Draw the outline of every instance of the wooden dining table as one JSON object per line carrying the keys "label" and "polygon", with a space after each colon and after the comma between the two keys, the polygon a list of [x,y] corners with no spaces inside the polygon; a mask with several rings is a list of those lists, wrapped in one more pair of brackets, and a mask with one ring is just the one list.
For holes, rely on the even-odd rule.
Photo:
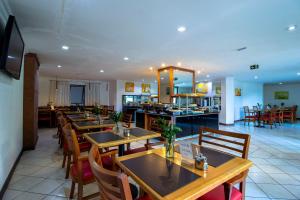
{"label": "wooden dining table", "polygon": [[89,114],[89,116],[87,116],[84,114],[70,114],[72,115],[68,114],[70,115],[66,115],[67,119],[68,119],[72,122],[87,121],[95,121],[97,120],[97,116],[92,114]]}
{"label": "wooden dining table", "polygon": [[123,133],[118,133],[110,131],[94,132],[88,133],[84,133],[83,136],[91,143],[97,145],[100,150],[104,148],[119,146],[119,156],[123,156],[124,155],[125,145],[126,144],[143,140],[147,140],[148,141],[149,139],[161,137],[160,133],[155,132],[140,128],[130,128],[129,130],[131,135],[127,137],[123,136]]}
{"label": "wooden dining table", "polygon": [[168,159],[164,156],[166,155],[165,148],[161,148],[128,155],[116,158],[116,162],[122,170],[128,175],[153,199],[179,200],[186,199],[196,199],[243,172],[247,170],[252,166],[252,162],[248,160],[233,156],[227,156],[230,155],[219,151],[209,154],[212,156],[207,156],[209,166],[207,172],[195,168],[194,165],[187,165],[182,162],[181,154],[175,152],[174,158]]}
{"label": "wooden dining table", "polygon": [[99,123],[99,121],[83,121],[73,122],[72,124],[76,131],[79,132],[89,132],[91,130],[106,128],[111,128],[115,127],[115,123],[111,120],[103,120],[103,123]]}

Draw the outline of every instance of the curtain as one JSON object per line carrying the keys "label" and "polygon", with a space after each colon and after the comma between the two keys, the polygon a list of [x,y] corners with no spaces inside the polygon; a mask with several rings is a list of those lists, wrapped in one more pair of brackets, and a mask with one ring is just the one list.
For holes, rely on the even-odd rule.
{"label": "curtain", "polygon": [[70,83],[67,81],[59,81],[51,80],[50,83],[50,90],[49,101],[54,103],[56,107],[57,106],[70,106]]}
{"label": "curtain", "polygon": [[101,83],[93,82],[89,82],[91,83],[87,83],[85,87],[85,105],[87,106],[91,106],[102,103],[100,101],[101,86]]}

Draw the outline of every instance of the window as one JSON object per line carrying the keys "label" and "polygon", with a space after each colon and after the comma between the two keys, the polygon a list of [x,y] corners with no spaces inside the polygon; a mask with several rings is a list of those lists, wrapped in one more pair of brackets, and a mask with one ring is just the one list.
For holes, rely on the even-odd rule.
{"label": "window", "polygon": [[85,86],[83,85],[70,85],[70,97],[71,105],[79,105],[84,106],[85,98]]}

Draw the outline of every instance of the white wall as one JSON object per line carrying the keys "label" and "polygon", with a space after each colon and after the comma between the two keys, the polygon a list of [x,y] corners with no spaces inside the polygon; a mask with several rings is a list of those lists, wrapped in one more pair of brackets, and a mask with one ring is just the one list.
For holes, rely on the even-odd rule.
{"label": "white wall", "polygon": [[[266,105],[268,104],[281,106],[280,105],[282,102],[285,103],[285,106],[289,106],[298,105],[297,116],[299,119],[300,115],[300,83],[287,83],[285,84],[280,85],[278,84],[268,84],[264,85],[264,104]],[[288,91],[289,93],[289,99],[287,100],[276,100],[274,97],[274,92],[276,91]]]}
{"label": "white wall", "polygon": [[[22,149],[23,145],[23,78],[24,74],[23,73],[24,68],[22,65],[22,72],[19,80],[12,79],[1,71],[0,72],[0,189],[2,188],[5,181],[18,156]],[[0,7],[0,22],[1,26],[6,23],[8,15],[1,0]]]}
{"label": "white wall", "polygon": [[232,77],[226,77],[225,79],[221,81],[221,110],[219,116],[219,122],[223,124],[229,124],[227,125],[234,124],[234,78]]}
{"label": "white wall", "polygon": [[[39,106],[45,106],[49,103],[50,87],[50,80],[57,80],[55,79],[57,78],[53,77],[40,76],[39,79]],[[103,82],[103,84],[101,84],[101,93],[100,100],[101,104],[105,105],[109,105],[110,99],[109,88],[110,90],[109,81],[100,81],[101,83]],[[57,79],[58,81],[70,81],[71,84],[85,84],[88,82],[85,80],[75,80],[61,79]]]}
{"label": "white wall", "polygon": [[235,96],[234,99],[234,119],[237,120],[243,119],[244,114],[243,110],[243,106],[249,106],[250,109],[258,103],[263,105],[263,84],[261,83],[248,82],[244,82],[238,81],[236,80],[234,84],[234,88],[241,88],[241,96]]}
{"label": "white wall", "polygon": [[[116,85],[117,96],[116,97],[116,110],[118,111],[122,111],[122,95],[140,95],[142,94],[142,90],[141,86],[142,82],[138,82],[122,80],[117,80]],[[134,82],[135,84],[134,92],[125,92],[125,83],[127,82]],[[151,85],[151,89],[150,93],[153,94],[157,94],[157,84],[150,83]],[[148,95],[146,94],[145,94],[143,95]]]}

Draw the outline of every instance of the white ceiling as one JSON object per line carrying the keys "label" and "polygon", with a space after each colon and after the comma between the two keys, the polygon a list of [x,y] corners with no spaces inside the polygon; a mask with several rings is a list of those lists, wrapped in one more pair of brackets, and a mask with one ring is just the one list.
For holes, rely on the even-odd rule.
{"label": "white ceiling", "polygon": [[[296,73],[300,71],[300,0],[229,0],[225,1],[215,0],[206,1],[202,0],[143,0],[19,0],[4,0],[11,12],[16,16],[27,47],[28,51],[37,53],[41,61],[40,73],[44,75],[80,79],[105,79],[150,80],[154,81],[155,73],[149,70],[149,66],[159,66],[162,62],[173,65],[180,61],[183,66],[188,66],[197,70],[202,69],[201,75],[197,76],[197,80],[207,79],[205,75],[210,74],[210,79],[218,79],[225,76],[233,76],[240,80],[264,82],[279,82],[300,80]],[[260,64],[260,69],[255,72],[249,70],[249,65]],[[287,32],[287,26],[295,24],[299,27],[293,32]],[[183,33],[177,32],[177,27],[181,25],[187,26],[187,31]],[[71,47],[69,51],[62,51],[61,46],[65,44]],[[247,46],[246,50],[238,52],[235,49]],[[128,62],[123,60],[124,56],[130,57]],[[63,65],[61,69],[57,69],[56,65]],[[104,69],[105,73],[99,73],[100,69]],[[256,74],[260,79],[253,80]]]}

